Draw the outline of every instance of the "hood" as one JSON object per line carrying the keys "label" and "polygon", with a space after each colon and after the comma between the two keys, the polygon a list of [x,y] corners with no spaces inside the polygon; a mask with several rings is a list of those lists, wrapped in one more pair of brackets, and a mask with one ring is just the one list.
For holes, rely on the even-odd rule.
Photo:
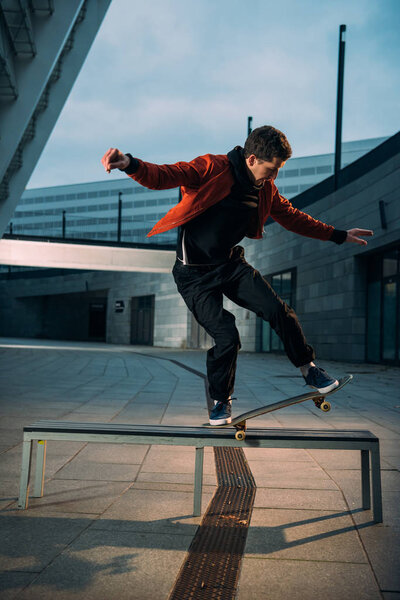
{"label": "hood", "polygon": [[228,158],[233,172],[236,180],[237,180],[242,188],[247,191],[253,192],[258,189],[250,179],[247,172],[244,154],[244,149],[240,146],[236,146],[234,149],[227,153]]}

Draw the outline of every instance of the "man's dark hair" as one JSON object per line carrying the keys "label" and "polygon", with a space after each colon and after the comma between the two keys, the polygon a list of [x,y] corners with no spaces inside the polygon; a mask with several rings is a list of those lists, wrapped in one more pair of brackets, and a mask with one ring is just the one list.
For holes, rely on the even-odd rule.
{"label": "man's dark hair", "polygon": [[248,137],[244,146],[244,155],[247,159],[250,155],[254,154],[258,159],[270,161],[275,157],[285,161],[292,155],[292,149],[285,135],[279,130],[272,126],[266,125],[265,126],[259,127],[253,130]]}

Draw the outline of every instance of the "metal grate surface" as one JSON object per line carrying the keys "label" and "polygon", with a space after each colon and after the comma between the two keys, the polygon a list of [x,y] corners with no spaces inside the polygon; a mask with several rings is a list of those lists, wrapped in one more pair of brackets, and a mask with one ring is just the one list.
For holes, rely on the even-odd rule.
{"label": "metal grate surface", "polygon": [[[234,600],[239,580],[240,565],[244,550],[256,492],[256,484],[242,449],[238,448],[214,447],[214,453],[218,484],[216,491],[189,548],[187,557],[182,566],[168,600]],[[206,376],[199,371],[177,360],[145,354],[153,358],[161,358],[177,365],[204,379],[208,407],[210,411],[213,404],[208,392],[208,384]]]}
{"label": "metal grate surface", "polygon": [[168,600],[234,600],[239,578],[241,558],[243,554],[256,491],[256,485],[241,448],[214,448],[218,481],[218,487],[189,549],[187,558],[182,566]]}

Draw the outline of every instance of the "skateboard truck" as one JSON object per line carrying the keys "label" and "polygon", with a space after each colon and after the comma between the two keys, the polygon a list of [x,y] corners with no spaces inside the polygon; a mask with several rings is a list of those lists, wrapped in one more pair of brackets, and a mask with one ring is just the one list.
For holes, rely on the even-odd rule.
{"label": "skateboard truck", "polygon": [[331,408],[331,406],[330,402],[325,400],[325,396],[321,396],[319,397],[313,398],[314,403],[316,407],[320,409],[324,412],[328,412]]}
{"label": "skateboard truck", "polygon": [[243,422],[235,424],[234,426],[236,430],[235,436],[236,440],[241,441],[245,439],[246,435],[246,427],[247,429],[246,421],[243,421]]}

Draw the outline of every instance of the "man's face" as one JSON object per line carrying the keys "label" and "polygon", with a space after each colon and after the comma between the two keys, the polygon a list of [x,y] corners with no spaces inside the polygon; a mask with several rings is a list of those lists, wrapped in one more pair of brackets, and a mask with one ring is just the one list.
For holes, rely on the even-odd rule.
{"label": "man's face", "polygon": [[281,159],[276,157],[272,158],[270,161],[259,159],[254,155],[251,155],[245,159],[248,172],[250,177],[256,185],[260,185],[269,180],[275,180],[278,174],[280,168],[284,166],[285,162]]}

